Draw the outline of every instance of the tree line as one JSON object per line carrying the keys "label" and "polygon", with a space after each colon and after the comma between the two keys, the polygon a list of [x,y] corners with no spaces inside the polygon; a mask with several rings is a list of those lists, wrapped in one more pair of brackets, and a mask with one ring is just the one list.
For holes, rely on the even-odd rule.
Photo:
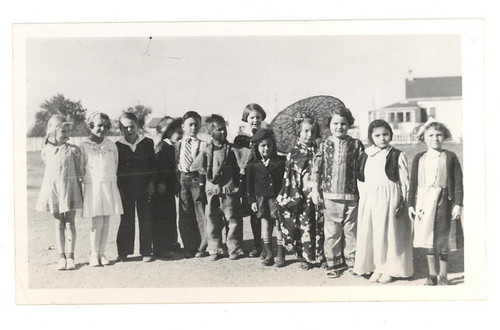
{"label": "tree line", "polygon": [[[87,110],[81,103],[81,101],[74,101],[66,98],[61,94],[57,94],[49,100],[45,100],[40,106],[40,110],[35,115],[35,124],[28,132],[28,137],[44,137],[46,134],[47,123],[51,116],[55,114],[60,114],[66,117],[71,124],[73,128],[70,136],[86,136],[90,133],[86,124]],[[151,108],[145,106],[140,104],[135,105],[135,106],[122,110],[123,113],[128,112],[133,112],[138,118],[138,123],[139,129],[143,129],[147,118],[152,112]],[[111,135],[119,135],[120,133],[118,127],[118,118],[113,120],[113,129],[108,133]]]}

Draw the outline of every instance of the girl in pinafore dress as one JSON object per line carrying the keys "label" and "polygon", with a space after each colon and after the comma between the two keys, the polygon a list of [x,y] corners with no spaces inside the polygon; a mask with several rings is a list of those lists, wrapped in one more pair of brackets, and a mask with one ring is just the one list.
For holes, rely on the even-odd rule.
{"label": "girl in pinafore dress", "polygon": [[283,209],[283,215],[280,221],[285,248],[296,253],[300,268],[306,270],[310,269],[315,265],[320,265],[324,260],[323,247],[324,241],[322,216],[318,216],[316,208],[311,199],[311,192],[312,188],[307,186],[312,167],[312,162],[316,149],[315,141],[318,131],[317,123],[313,118],[304,114],[296,119],[298,131],[298,140],[292,150],[288,153],[285,168],[283,187],[277,198],[278,203]]}
{"label": "girl in pinafore dress", "polygon": [[[451,132],[442,124],[431,119],[423,125],[418,135],[419,139],[427,144],[428,150],[415,156],[412,169],[409,196],[409,216],[414,222],[414,247],[426,248],[429,274],[424,285],[448,285],[447,273],[448,267],[448,257],[450,252],[455,251],[463,246],[463,233],[460,220],[463,195],[462,170],[457,157],[453,152],[442,148],[444,139],[451,138]],[[436,259],[439,255],[439,274],[436,268]]]}
{"label": "girl in pinafore dress", "polygon": [[356,257],[353,270],[355,274],[362,275],[373,273],[370,278],[370,282],[389,283],[395,278],[405,278],[413,275],[413,259],[411,232],[411,223],[404,209],[409,187],[409,181],[407,161],[405,154],[399,150],[390,146],[393,134],[391,127],[386,121],[378,119],[369,124],[368,137],[372,144],[360,156],[358,177],[359,201],[358,207]]}
{"label": "girl in pinafore dress", "polygon": [[83,204],[81,181],[84,171],[81,152],[77,146],[67,143],[71,126],[63,115],[53,115],[48,122],[45,144],[42,150],[42,158],[46,165],[42,184],[36,207],[37,211],[48,211],[52,213],[55,219],[56,239],[57,248],[60,258],[57,264],[57,270],[75,270],[74,253],[76,239],[75,216],[76,210],[81,209]]}
{"label": "girl in pinafore dress", "polygon": [[117,185],[117,179],[116,174],[118,163],[118,151],[116,145],[111,141],[105,137],[111,126],[109,117],[105,113],[96,112],[91,114],[87,122],[89,128],[91,132],[91,136],[83,141],[80,146],[82,151],[85,165],[84,192],[83,217],[92,218],[92,223],[90,235],[90,248],[91,252],[90,261],[90,266],[108,265],[109,263],[104,253],[109,231],[109,224],[110,216],[123,214],[123,209],[120,194]]}

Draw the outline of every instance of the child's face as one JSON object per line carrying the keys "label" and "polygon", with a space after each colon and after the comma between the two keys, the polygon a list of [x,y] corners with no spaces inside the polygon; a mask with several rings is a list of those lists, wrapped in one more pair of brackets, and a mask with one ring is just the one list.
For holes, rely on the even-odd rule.
{"label": "child's face", "polygon": [[170,140],[174,143],[178,141],[182,138],[182,132],[177,131],[175,132],[171,135],[171,136]]}
{"label": "child's face", "polygon": [[444,135],[442,131],[437,130],[433,127],[430,127],[425,131],[424,136],[424,140],[428,148],[430,148],[434,149],[438,151],[441,151],[444,139]]}
{"label": "child's face", "polygon": [[196,137],[199,131],[200,127],[200,122],[197,120],[193,118],[188,118],[183,122],[182,127],[183,131],[187,136],[192,137]]}
{"label": "child's face", "polygon": [[247,118],[247,122],[248,122],[252,131],[261,128],[262,122],[262,118],[261,113],[255,110],[251,110]]}
{"label": "child's face", "polygon": [[261,141],[258,146],[258,150],[262,158],[266,159],[270,157],[272,153],[273,149],[273,145],[271,140],[269,139],[265,139]]}
{"label": "child's face", "polygon": [[120,119],[120,128],[125,137],[126,140],[130,142],[135,142],[138,136],[138,129],[137,124],[134,120],[127,118],[124,117]]}
{"label": "child's face", "polygon": [[334,114],[331,120],[330,125],[330,129],[333,135],[338,138],[341,139],[345,138],[347,136],[348,128],[349,130],[349,125],[346,118],[336,114]]}
{"label": "child's face", "polygon": [[214,141],[222,142],[226,140],[227,136],[227,129],[225,125],[220,123],[213,123],[212,126],[212,130],[208,132],[212,137]]}
{"label": "child's face", "polygon": [[93,127],[91,130],[90,128],[91,134],[100,139],[104,138],[106,135],[109,129],[108,128],[108,124],[109,124],[107,120],[100,118],[95,118],[93,122]]}
{"label": "child's face", "polygon": [[314,141],[314,137],[316,133],[316,131],[315,126],[312,125],[308,123],[302,123],[301,125],[301,129],[299,135],[299,140],[302,144],[309,145]]}
{"label": "child's face", "polygon": [[68,125],[61,125],[55,129],[54,136],[55,142],[57,145],[61,145],[68,141],[69,140],[70,126]]}
{"label": "child's face", "polygon": [[387,148],[389,145],[391,141],[391,134],[389,130],[387,128],[383,127],[376,127],[373,131],[371,136],[373,141],[375,145],[376,146],[382,149]]}

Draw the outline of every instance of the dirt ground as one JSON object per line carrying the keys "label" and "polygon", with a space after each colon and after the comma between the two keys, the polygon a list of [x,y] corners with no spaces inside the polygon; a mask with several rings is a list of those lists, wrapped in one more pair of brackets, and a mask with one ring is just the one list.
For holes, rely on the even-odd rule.
{"label": "dirt ground", "polygon": [[[149,263],[143,263],[138,253],[138,242],[136,242],[136,254],[125,263],[112,263],[108,266],[95,268],[88,265],[90,220],[81,218],[76,219],[77,234],[75,256],[77,269],[73,271],[56,271],[58,257],[55,245],[54,221],[49,214],[35,211],[34,207],[43,174],[43,165],[38,152],[28,152],[27,157],[28,184],[27,188],[28,240],[28,285],[31,289],[54,288],[171,288],[194,287],[249,287],[280,286],[382,286],[382,284],[370,284],[366,278],[352,275],[346,272],[339,279],[328,279],[325,270],[317,268],[306,271],[299,268],[295,256],[291,254],[286,255],[287,264],[284,268],[262,267],[260,258],[244,258],[233,262],[226,258],[213,262],[207,258],[195,259],[184,259],[181,253],[171,255],[169,259],[159,260]],[[427,272],[425,253],[420,249],[414,249],[414,263],[415,273],[412,278],[396,280],[386,286],[418,286],[423,285]],[[451,285],[464,284],[464,267],[463,250],[451,254],[449,265],[449,279]],[[106,249],[107,258],[113,261],[116,257],[116,237],[119,221],[118,217],[111,219],[110,231]],[[251,246],[252,237],[249,219],[244,218],[244,244],[248,251]],[[416,153],[424,149],[422,145],[398,146],[406,152],[410,163]],[[446,148],[455,151],[462,162],[462,145],[450,145]]]}

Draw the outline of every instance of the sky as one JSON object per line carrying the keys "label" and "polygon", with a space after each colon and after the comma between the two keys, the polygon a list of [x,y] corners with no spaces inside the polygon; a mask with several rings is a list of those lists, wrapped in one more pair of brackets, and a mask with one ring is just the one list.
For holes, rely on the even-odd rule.
{"label": "sky", "polygon": [[33,38],[27,40],[26,49],[27,89],[27,111],[28,129],[33,125],[35,113],[40,110],[40,104],[59,93],[74,101],[80,101],[89,112],[102,111],[116,119],[122,110],[140,103],[152,109],[152,117],[179,116],[191,109],[205,115],[216,113],[223,115],[230,123],[230,134],[240,125],[241,113],[247,103],[258,103],[267,111],[269,123],[276,113],[301,99],[317,95],[330,95],[341,99],[353,113],[360,127],[367,125],[367,110],[386,106],[404,99],[405,80],[408,76],[408,70],[412,70],[414,77],[461,76],[461,41],[459,35],[367,35],[331,36],[165,37],[94,38]]}

